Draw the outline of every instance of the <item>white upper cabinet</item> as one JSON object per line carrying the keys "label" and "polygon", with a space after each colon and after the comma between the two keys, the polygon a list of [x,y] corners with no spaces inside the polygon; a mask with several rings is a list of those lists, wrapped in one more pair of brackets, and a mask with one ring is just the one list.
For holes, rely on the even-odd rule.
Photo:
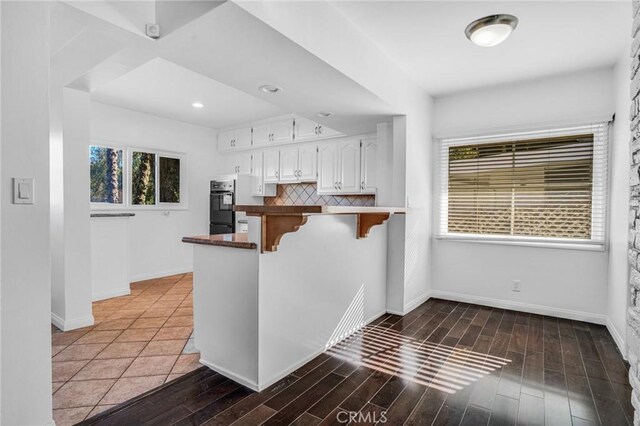
{"label": "white upper cabinet", "polygon": [[225,131],[218,133],[218,149],[221,151],[227,151],[236,149],[251,148],[252,140],[251,128],[240,128],[233,130]]}
{"label": "white upper cabinet", "polygon": [[338,170],[337,178],[338,180],[338,192],[345,193],[355,193],[360,192],[361,175],[360,170],[360,140],[352,140],[338,144]]}
{"label": "white upper cabinet", "polygon": [[293,127],[293,119],[284,120],[275,122],[270,124],[271,130],[271,143],[280,143],[289,142],[293,141],[294,128]]}
{"label": "white upper cabinet", "polygon": [[317,146],[315,145],[301,146],[298,151],[298,181],[304,182],[315,181],[317,178]]}
{"label": "white upper cabinet", "polygon": [[247,175],[251,174],[251,154],[247,152],[248,153],[241,153],[235,154],[225,158],[221,172],[224,174],[230,174]]}
{"label": "white upper cabinet", "polygon": [[271,128],[269,124],[263,124],[261,125],[257,125],[253,127],[253,146],[261,146],[268,145],[270,142]]}
{"label": "white upper cabinet", "polygon": [[221,151],[233,150],[234,131],[226,131],[218,133],[218,149]]}
{"label": "white upper cabinet", "polygon": [[293,142],[293,119],[287,119],[274,122],[257,125],[253,127],[253,146],[262,146],[277,143]]}
{"label": "white upper cabinet", "polygon": [[296,147],[290,148],[280,149],[280,164],[279,171],[280,169],[279,178],[279,182],[293,182],[298,181],[298,148]]}
{"label": "white upper cabinet", "polygon": [[295,131],[294,135],[296,141],[308,141],[336,137],[341,135],[340,133],[334,130],[327,128],[322,125],[310,120],[303,118],[295,118]]}
{"label": "white upper cabinet", "polygon": [[377,138],[362,139],[361,152],[361,192],[374,193],[376,192],[377,183],[376,179],[378,171],[378,159]]}
{"label": "white upper cabinet", "polygon": [[250,128],[241,128],[234,131],[234,148],[237,149],[250,148],[252,143],[252,133]]}
{"label": "white upper cabinet", "polygon": [[295,118],[295,140],[297,141],[314,140],[318,139],[318,133],[317,131],[318,125],[316,122],[303,118]]}
{"label": "white upper cabinet", "polygon": [[252,195],[257,196],[264,196],[263,167],[263,152],[254,152],[251,156],[251,173],[252,177],[251,184],[251,191]]}
{"label": "white upper cabinet", "polygon": [[317,181],[317,190],[318,194],[335,193],[337,192],[337,181],[336,177],[337,165],[336,144],[323,144],[318,146],[317,159],[318,174]]}
{"label": "white upper cabinet", "polygon": [[263,168],[264,166],[264,183],[276,183],[279,181],[279,177],[280,159],[279,160],[280,151],[276,149],[264,151]]}
{"label": "white upper cabinet", "polygon": [[330,138],[338,137],[342,135],[341,133],[329,128],[319,124],[317,130],[319,139],[323,139]]}

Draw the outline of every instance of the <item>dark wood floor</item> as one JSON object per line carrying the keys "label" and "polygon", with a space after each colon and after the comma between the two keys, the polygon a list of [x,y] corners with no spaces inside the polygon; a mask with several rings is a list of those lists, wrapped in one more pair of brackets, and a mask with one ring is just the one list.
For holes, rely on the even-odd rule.
{"label": "dark wood floor", "polygon": [[627,367],[605,327],[586,323],[441,300],[432,299],[404,317],[384,315],[355,335],[324,353],[261,393],[256,393],[204,367],[149,393],[83,422],[82,424],[129,425],[147,424],[212,425],[283,425],[348,424],[349,412],[356,416],[350,424],[473,425],[543,425],[631,425],[633,417]]}

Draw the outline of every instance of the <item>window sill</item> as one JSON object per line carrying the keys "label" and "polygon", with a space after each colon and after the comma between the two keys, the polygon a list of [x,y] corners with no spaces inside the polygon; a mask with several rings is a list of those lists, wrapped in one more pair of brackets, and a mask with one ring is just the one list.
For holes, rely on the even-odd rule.
{"label": "window sill", "polygon": [[535,238],[528,238],[508,239],[492,237],[471,236],[459,235],[438,235],[434,239],[445,241],[469,243],[527,247],[542,248],[585,251],[600,252],[605,252],[605,245],[596,243],[568,242]]}

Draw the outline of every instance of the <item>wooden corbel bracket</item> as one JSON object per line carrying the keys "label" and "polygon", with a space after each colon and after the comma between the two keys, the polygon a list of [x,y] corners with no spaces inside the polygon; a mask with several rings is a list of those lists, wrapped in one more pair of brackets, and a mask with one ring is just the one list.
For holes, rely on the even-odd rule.
{"label": "wooden corbel bracket", "polygon": [[367,237],[371,228],[376,225],[380,225],[390,217],[390,213],[361,213],[357,215],[357,237],[358,239]]}
{"label": "wooden corbel bracket", "polygon": [[261,252],[275,252],[283,235],[287,233],[295,232],[307,222],[307,216],[302,214],[261,214]]}

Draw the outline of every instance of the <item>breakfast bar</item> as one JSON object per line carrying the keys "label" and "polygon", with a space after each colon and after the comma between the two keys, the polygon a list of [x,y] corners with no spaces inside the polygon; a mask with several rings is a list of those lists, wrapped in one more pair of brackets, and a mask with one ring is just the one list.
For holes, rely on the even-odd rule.
{"label": "breakfast bar", "polygon": [[247,212],[249,233],[184,238],[183,242],[194,243],[194,329],[195,345],[201,352],[201,363],[254,390],[261,390],[295,370],[326,349],[385,312],[387,231],[385,222],[406,211],[401,208],[310,206],[239,206],[235,210]]}

